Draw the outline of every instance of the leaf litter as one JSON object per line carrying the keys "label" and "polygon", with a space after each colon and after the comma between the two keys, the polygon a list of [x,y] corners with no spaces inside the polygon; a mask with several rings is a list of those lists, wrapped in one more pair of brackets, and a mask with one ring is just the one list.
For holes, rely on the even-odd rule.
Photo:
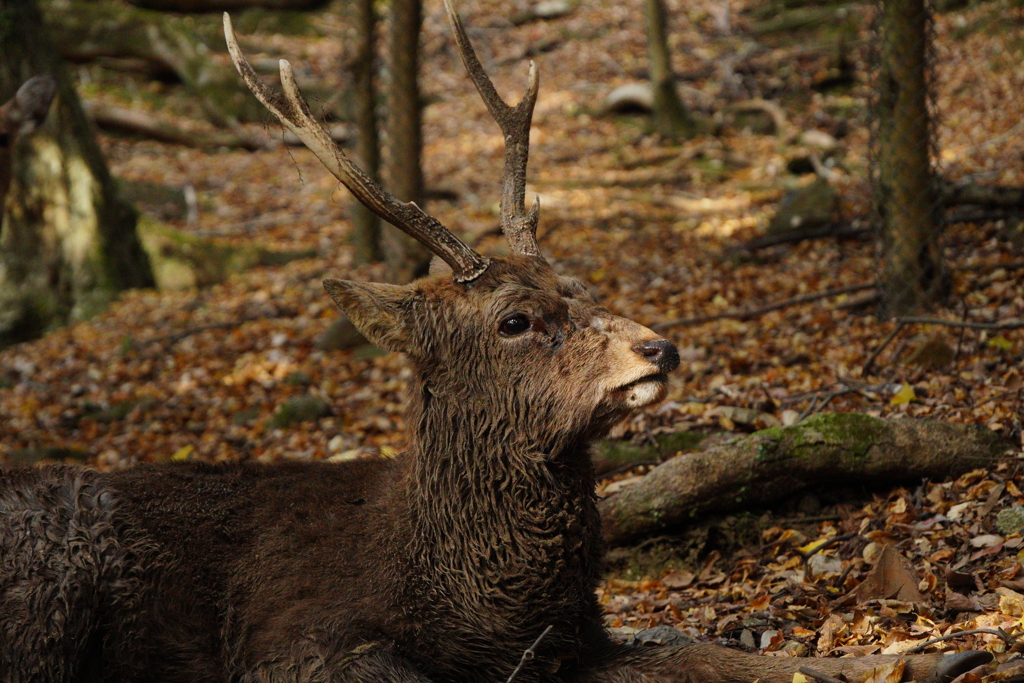
{"label": "leaf litter", "polygon": [[[0,457],[9,463],[76,460],[101,469],[172,460],[342,459],[402,448],[402,394],[410,373],[399,357],[367,351],[321,351],[315,341],[336,315],[317,282],[325,276],[381,281],[381,267],[351,265],[349,197],[304,149],[207,153],[148,141],[102,137],[114,174],[132,180],[195,189],[199,218],[166,221],[179,230],[286,250],[315,249],[318,257],[246,272],[201,291],[130,291],[101,315],[0,352]],[[527,56],[537,61],[543,81],[532,137],[529,192],[542,195],[541,245],[557,270],[582,277],[611,311],[650,325],[751,309],[813,292],[873,282],[877,263],[870,243],[853,240],[815,240],[748,251],[741,245],[760,235],[786,190],[809,180],[786,173],[794,138],[726,128],[719,134],[671,145],[646,134],[642,117],[598,117],[600,97],[645,73],[646,57],[640,1],[581,4],[566,18],[509,27],[504,3],[465,0],[460,6],[502,94],[521,92]],[[786,519],[763,513],[756,543],[738,549],[698,553],[691,562],[633,579],[613,575],[598,589],[608,625],[624,635],[659,625],[775,656],[866,654],[977,648],[996,653],[999,664],[967,680],[1002,680],[1018,672],[1018,637],[1024,630],[1024,577],[1021,566],[1024,499],[1018,461],[1007,460],[948,482],[928,482],[830,506],[821,514]],[[684,358],[665,403],[619,425],[612,436],[640,441],[667,430],[752,431],[826,409],[984,424],[1021,443],[1023,331],[977,331],[933,325],[904,327],[870,364],[865,363],[895,329],[848,294],[783,308],[744,320],[728,318],[664,329]],[[843,156],[833,175],[845,218],[865,214],[869,193],[863,181],[868,135],[860,114],[868,92],[862,81],[843,94],[811,90],[830,66],[827,50],[767,42],[752,51],[753,3],[732,2],[733,26],[724,34],[713,20],[718,2],[670,3],[674,68],[685,77],[687,103],[703,114],[724,110],[730,100],[760,96],[779,101],[792,131],[826,131],[837,137]],[[936,17],[939,161],[946,177],[1024,185],[1018,120],[1024,86],[1016,38],[997,19],[1020,9],[998,0]],[[427,3],[424,34],[425,170],[428,186],[458,197],[432,201],[428,210],[487,250],[503,249],[494,232],[502,141],[450,49],[440,3]],[[953,273],[953,298],[935,317],[989,322],[1024,318],[1022,246],[1011,220],[950,226],[942,240]],[[338,84],[339,40],[254,35],[255,46],[302,63],[323,82]],[[343,22],[325,14],[321,28],[328,39],[343,32]],[[284,405],[315,407],[295,418],[279,418]],[[878,682],[898,676],[894,667],[871,674]],[[863,60],[866,39],[852,43],[853,58]],[[915,353],[931,344],[939,353]]]}

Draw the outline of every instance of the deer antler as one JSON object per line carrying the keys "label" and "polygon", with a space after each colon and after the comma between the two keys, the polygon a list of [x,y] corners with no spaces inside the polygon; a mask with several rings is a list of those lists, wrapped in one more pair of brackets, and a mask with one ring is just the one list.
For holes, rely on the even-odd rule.
{"label": "deer antler", "polygon": [[435,218],[427,214],[413,202],[402,202],[377,184],[351,161],[313,117],[297,86],[290,64],[285,60],[280,60],[280,75],[284,92],[283,96],[268,87],[255,72],[242,54],[235,37],[229,15],[224,12],[225,38],[233,63],[247,86],[261,103],[271,112],[309,148],[332,174],[363,204],[377,215],[417,240],[452,267],[454,281],[467,282],[476,278],[486,270],[490,261],[470,248]]}
{"label": "deer antler", "polygon": [[446,11],[454,32],[460,54],[473,82],[485,103],[491,115],[499,125],[505,138],[506,151],[503,173],[503,188],[501,202],[501,228],[514,252],[531,255],[540,255],[536,239],[536,232],[539,215],[539,198],[535,197],[533,204],[528,213],[525,208],[526,170],[529,151],[529,133],[538,91],[539,79],[535,64],[531,60],[527,90],[518,105],[511,107],[502,99],[484,70],[473,48],[452,0],[444,0]]}

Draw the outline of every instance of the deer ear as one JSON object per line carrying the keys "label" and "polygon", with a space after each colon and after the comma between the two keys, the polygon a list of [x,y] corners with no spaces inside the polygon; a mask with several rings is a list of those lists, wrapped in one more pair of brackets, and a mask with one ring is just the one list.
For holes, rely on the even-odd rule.
{"label": "deer ear", "polygon": [[326,278],[323,283],[326,290],[334,302],[348,317],[356,328],[372,343],[390,351],[403,352],[411,351],[411,341],[408,327],[405,323],[403,313],[406,303],[414,293],[411,287],[378,283],[365,283]]}

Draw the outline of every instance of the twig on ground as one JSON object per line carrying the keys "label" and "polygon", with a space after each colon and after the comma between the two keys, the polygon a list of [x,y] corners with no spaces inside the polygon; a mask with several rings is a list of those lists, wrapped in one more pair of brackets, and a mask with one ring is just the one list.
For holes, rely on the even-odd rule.
{"label": "twig on ground", "polygon": [[856,562],[851,561],[836,578],[833,583],[833,587],[841,589],[844,585],[847,578],[856,565]]}
{"label": "twig on ground", "polygon": [[677,542],[678,538],[666,535],[658,535],[646,539],[642,542],[635,546],[634,551],[638,553],[650,548],[655,547],[660,544]]}
{"label": "twig on ground", "polygon": [[886,390],[886,383],[876,384],[859,381],[846,377],[841,380],[832,382],[827,385],[815,390],[805,391],[787,395],[778,399],[780,405],[790,405],[801,402],[807,399],[818,399],[833,392],[847,393],[847,390],[859,393],[869,400],[875,400],[873,394],[880,394]]}
{"label": "twig on ground", "polygon": [[990,397],[974,405],[974,409],[980,406],[999,399],[1004,397],[1015,393],[1020,395],[1024,390],[1023,388],[1019,388],[1001,392]]}
{"label": "twig on ground", "polygon": [[874,362],[878,356],[895,338],[902,330],[906,323],[900,321],[894,329],[884,341],[874,349],[862,368],[862,376],[867,376]]}
{"label": "twig on ground", "polygon": [[742,251],[754,251],[765,248],[790,243],[796,243],[807,240],[832,237],[841,238],[853,238],[865,236],[870,234],[870,229],[862,227],[855,227],[848,223],[833,224],[811,229],[799,229],[756,238],[730,250],[731,252]]}
{"label": "twig on ground", "polygon": [[208,324],[186,329],[180,332],[163,336],[155,337],[137,342],[138,347],[164,343],[172,345],[192,335],[208,331],[232,329],[253,321],[276,318],[294,317],[298,313],[293,309],[284,309],[263,314],[251,315],[232,321]]}
{"label": "twig on ground", "polygon": [[798,671],[806,676],[815,680],[821,683],[847,683],[840,679],[805,666],[799,668]]}
{"label": "twig on ground", "polygon": [[850,310],[854,309],[865,308],[873,304],[878,303],[881,299],[881,293],[876,290],[856,297],[851,297],[845,301],[835,304],[834,308],[837,310]]}
{"label": "twig on ground", "polygon": [[506,683],[512,683],[519,673],[526,662],[532,660],[536,654],[536,649],[542,641],[549,633],[552,629],[554,625],[548,625],[545,629],[529,648],[524,652],[518,665],[508,678]]}
{"label": "twig on ground", "polygon": [[174,334],[156,337],[140,341],[137,345],[142,346],[165,343],[172,345],[189,336],[207,331],[231,329],[260,318],[260,316],[250,316],[235,321],[216,323],[194,327]]}
{"label": "twig on ground", "polygon": [[1018,636],[1010,635],[1001,628],[997,629],[992,629],[980,628],[960,631],[931,639],[906,651],[906,654],[914,654],[922,652],[928,647],[937,643],[957,638],[963,636],[978,634],[988,634],[1000,637],[1008,647],[1012,646],[1018,638]]}
{"label": "twig on ground", "polygon": [[952,269],[961,272],[977,271],[1001,269],[1012,270],[1024,268],[1024,260],[1001,262],[990,262],[959,266]]}
{"label": "twig on ground", "polygon": [[860,389],[843,386],[843,388],[828,392],[826,394],[814,397],[810,405],[798,417],[797,422],[801,421],[811,415],[816,414],[824,410],[835,398],[851,393],[861,394]]}
{"label": "twig on ground", "polygon": [[986,330],[1011,330],[1024,328],[1024,320],[1007,320],[999,322],[983,322],[957,321],[938,318],[916,317],[898,317],[897,321],[904,324],[928,324]]}
{"label": "twig on ground", "polygon": [[876,283],[862,283],[794,297],[753,309],[729,311],[723,313],[668,321],[654,325],[652,329],[659,331],[678,326],[691,326],[722,319],[731,319],[746,320],[758,317],[767,313],[795,305],[813,302],[818,300],[871,289],[876,287]]}
{"label": "twig on ground", "polygon": [[839,386],[841,382],[833,382],[826,386],[818,389],[791,394],[781,397],[779,400],[782,405],[789,405],[803,400],[809,398],[815,398],[823,394],[833,390],[833,387]]}
{"label": "twig on ground", "polygon": [[814,523],[825,521],[837,521],[841,519],[841,516],[837,514],[822,514],[800,517],[779,518],[776,523],[780,524]]}

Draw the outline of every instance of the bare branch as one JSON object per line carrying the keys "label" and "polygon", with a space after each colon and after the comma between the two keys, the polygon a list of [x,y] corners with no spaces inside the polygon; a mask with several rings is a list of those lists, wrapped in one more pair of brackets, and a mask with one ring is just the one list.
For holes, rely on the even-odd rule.
{"label": "bare branch", "polygon": [[539,197],[536,197],[528,213],[525,207],[526,172],[529,152],[529,134],[539,86],[539,76],[535,65],[531,60],[527,90],[517,106],[511,107],[502,99],[484,70],[473,48],[452,0],[445,0],[445,6],[462,59],[473,82],[492,116],[498,124],[505,138],[506,149],[502,183],[501,214],[501,228],[514,252],[536,256],[540,254],[536,239],[536,232],[539,216]]}
{"label": "bare branch", "polygon": [[862,376],[867,376],[879,354],[889,345],[902,330],[907,323],[900,321],[887,338],[873,350],[871,354],[862,367]]}
{"label": "bare branch", "polygon": [[505,683],[513,683],[513,682],[526,662],[531,660],[535,657],[536,649],[545,637],[549,634],[554,625],[548,625],[544,630],[527,650],[525,650],[517,666]]}
{"label": "bare branch", "polygon": [[271,90],[259,77],[246,60],[236,41],[229,16],[224,13],[224,29],[228,49],[236,68],[249,88],[261,103],[309,148],[332,174],[353,193],[357,199],[374,213],[420,242],[452,267],[454,280],[465,283],[476,278],[489,266],[489,260],[475,252],[436,219],[424,212],[412,202],[402,202],[381,187],[350,161],[343,151],[313,117],[297,86],[291,66],[286,60],[280,60],[280,74],[284,95]]}
{"label": "bare branch", "polygon": [[830,289],[824,291],[797,296],[754,309],[729,311],[718,314],[673,320],[652,325],[652,330],[661,331],[672,327],[683,326],[691,326],[722,319],[729,319],[746,320],[758,317],[767,313],[800,304],[813,302],[822,299],[876,288],[876,283],[865,283]]}
{"label": "bare branch", "polygon": [[1024,320],[1016,319],[1007,320],[999,322],[983,322],[961,321],[949,320],[937,318],[917,317],[899,317],[895,319],[900,323],[905,324],[927,324],[963,328],[986,330],[1010,330],[1024,328]]}
{"label": "bare branch", "polygon": [[798,669],[799,672],[819,683],[847,683],[841,679],[837,678],[816,670],[805,666]]}
{"label": "bare branch", "polygon": [[986,634],[998,636],[1002,639],[1008,648],[1014,644],[1019,636],[1013,636],[1009,634],[1001,628],[997,629],[992,629],[981,628],[959,631],[931,639],[906,651],[906,654],[914,654],[922,652],[930,646],[938,643],[964,636],[978,634]]}

